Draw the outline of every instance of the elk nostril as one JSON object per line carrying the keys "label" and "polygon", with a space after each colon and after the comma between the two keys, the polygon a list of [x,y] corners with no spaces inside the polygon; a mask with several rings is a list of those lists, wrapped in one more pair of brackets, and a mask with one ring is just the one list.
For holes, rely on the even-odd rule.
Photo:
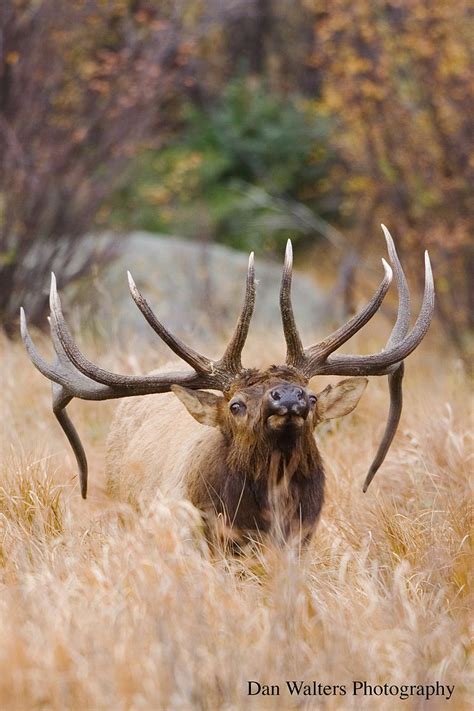
{"label": "elk nostril", "polygon": [[274,390],[271,392],[271,396],[273,400],[278,401],[281,399],[281,396],[278,390]]}
{"label": "elk nostril", "polygon": [[303,391],[302,389],[298,389],[296,393],[297,397],[299,400],[303,399],[304,395]]}

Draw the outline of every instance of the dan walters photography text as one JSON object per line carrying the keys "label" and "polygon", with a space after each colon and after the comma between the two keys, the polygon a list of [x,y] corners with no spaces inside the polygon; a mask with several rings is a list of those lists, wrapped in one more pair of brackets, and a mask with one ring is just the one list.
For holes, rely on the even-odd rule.
{"label": "dan walters photography text", "polygon": [[441,697],[448,701],[454,693],[455,685],[442,684],[437,681],[431,684],[393,684],[389,683],[379,684],[372,684],[366,681],[355,680],[348,684],[326,684],[315,681],[302,681],[288,680],[282,684],[266,684],[253,680],[249,680],[247,692],[248,696],[279,696],[283,694],[294,696],[344,696],[348,695],[359,696],[389,696],[404,700],[414,697],[422,698],[428,701],[433,698]]}

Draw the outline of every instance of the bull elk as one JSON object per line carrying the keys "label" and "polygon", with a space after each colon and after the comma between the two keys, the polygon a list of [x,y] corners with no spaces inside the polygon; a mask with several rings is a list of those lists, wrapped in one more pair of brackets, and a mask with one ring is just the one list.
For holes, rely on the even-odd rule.
{"label": "bull elk", "polygon": [[[29,335],[23,310],[21,314],[21,333],[28,355],[38,370],[52,381],[53,410],[72,447],[78,464],[82,497],[86,499],[88,467],[84,449],[65,408],[74,397],[93,401],[163,393],[162,397],[125,401],[119,408],[109,435],[107,463],[109,489],[132,497],[160,490],[171,496],[186,497],[205,514],[206,521],[220,521],[235,536],[273,532],[284,540],[297,533],[304,541],[311,537],[320,515],[324,493],[324,470],[313,432],[320,422],[352,412],[367,385],[367,376],[389,375],[390,407],[385,432],[363,486],[364,493],[384,459],[395,434],[401,414],[404,359],[420,344],[430,325],[434,309],[434,288],[429,256],[425,253],[425,290],[419,316],[410,332],[410,302],[407,282],[392,239],[387,229],[382,225],[393,270],[383,258],[384,277],[369,303],[355,316],[322,341],[304,349],[295,321],[291,300],[292,248],[288,240],[280,293],[280,307],[287,349],[286,364],[261,371],[242,367],[241,357],[255,303],[254,258],[250,254],[244,303],[236,328],[221,358],[213,361],[187,346],[162,325],[128,273],[131,296],[153,330],[189,368],[185,370],[162,369],[143,376],[123,375],[106,371],[88,360],[75,344],[63,316],[54,276],[50,287],[51,335],[57,358],[51,366],[40,356]],[[379,308],[391,284],[394,270],[399,301],[397,320],[383,351],[368,356],[334,353],[372,318]],[[308,383],[316,375],[351,376],[315,395]]]}

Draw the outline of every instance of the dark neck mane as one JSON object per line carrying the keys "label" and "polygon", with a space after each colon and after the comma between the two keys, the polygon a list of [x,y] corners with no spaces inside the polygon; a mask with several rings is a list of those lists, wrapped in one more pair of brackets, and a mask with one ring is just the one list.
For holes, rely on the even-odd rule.
{"label": "dark neck mane", "polygon": [[231,442],[226,459],[226,466],[230,476],[234,473],[252,480],[272,479],[275,475],[279,480],[286,471],[287,477],[291,478],[296,474],[305,477],[309,476],[315,469],[322,467],[321,459],[312,432],[306,429],[299,433],[289,433],[274,437],[263,435],[257,438],[251,447],[244,447],[240,442]]}
{"label": "dark neck mane", "polygon": [[222,487],[217,488],[219,493],[214,502],[215,510],[223,514],[225,523],[237,534],[247,531],[269,533],[278,541],[286,541],[292,534],[304,541],[309,540],[319,516],[324,497],[324,472],[322,462],[311,431],[303,431],[297,441],[290,444],[286,438],[280,441],[266,437],[258,438],[257,443],[252,449],[246,451],[241,448],[229,446],[222,472]]}

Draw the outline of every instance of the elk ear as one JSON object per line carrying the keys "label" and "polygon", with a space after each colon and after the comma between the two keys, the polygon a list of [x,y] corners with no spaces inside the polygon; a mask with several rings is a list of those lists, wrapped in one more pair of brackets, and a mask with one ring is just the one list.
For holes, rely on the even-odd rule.
{"label": "elk ear", "polygon": [[193,390],[177,385],[172,385],[171,389],[173,392],[183,404],[191,415],[200,423],[208,426],[215,427],[219,426],[219,403],[222,398],[212,393],[199,390]]}
{"label": "elk ear", "polygon": [[329,419],[340,417],[349,414],[356,407],[365,389],[368,382],[368,378],[356,377],[343,380],[334,386],[329,385],[319,394],[317,402],[317,413],[319,422]]}

